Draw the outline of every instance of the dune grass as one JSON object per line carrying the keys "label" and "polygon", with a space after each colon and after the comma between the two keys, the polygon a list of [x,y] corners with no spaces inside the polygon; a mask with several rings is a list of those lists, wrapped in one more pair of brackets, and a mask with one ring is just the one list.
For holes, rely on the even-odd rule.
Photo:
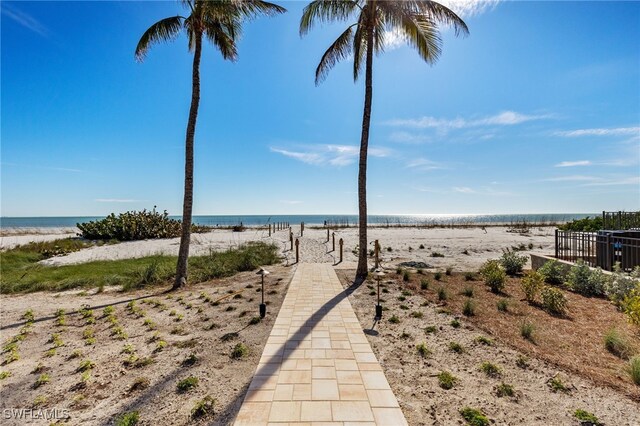
{"label": "dune grass", "polygon": [[[121,285],[124,290],[131,290],[147,286],[168,283],[174,276],[177,257],[160,255],[139,258],[107,261],[97,261],[74,265],[56,266],[46,266],[36,263],[48,257],[49,248],[69,243],[75,249],[81,240],[68,239],[52,241],[47,244],[30,244],[2,252],[2,261],[0,265],[0,293],[13,293],[43,291],[61,291],[76,288],[89,288],[113,285]],[[251,270],[261,265],[267,265],[275,263],[279,260],[276,246],[258,242],[244,245],[221,252],[211,252],[207,255],[190,257],[190,281],[194,283],[233,275],[238,272]]]}

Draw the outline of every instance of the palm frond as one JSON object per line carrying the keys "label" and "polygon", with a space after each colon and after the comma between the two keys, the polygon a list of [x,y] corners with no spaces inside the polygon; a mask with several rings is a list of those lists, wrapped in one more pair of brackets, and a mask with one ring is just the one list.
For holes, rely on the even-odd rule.
{"label": "palm frond", "polygon": [[160,42],[166,42],[175,39],[179,33],[182,27],[182,22],[184,18],[180,16],[171,17],[163,19],[157,22],[147,29],[139,41],[135,51],[135,56],[138,61],[143,61],[148,51],[153,44]]}
{"label": "palm frond", "polygon": [[431,19],[432,22],[439,24],[443,24],[454,28],[456,36],[461,34],[465,36],[469,34],[469,30],[466,24],[455,12],[443,5],[437,2],[428,0],[414,0],[418,11],[423,15]]}
{"label": "palm frond", "polygon": [[300,24],[300,35],[302,36],[308,33],[316,22],[325,23],[337,20],[345,20],[349,18],[353,12],[360,8],[357,0],[314,0],[304,8]]}
{"label": "palm frond", "polygon": [[353,40],[353,57],[354,55],[353,71],[354,83],[358,79],[366,53],[367,38],[366,37],[366,30],[364,27],[364,18],[365,14],[361,12],[359,18]]}
{"label": "palm frond", "polygon": [[233,61],[237,60],[237,56],[238,54],[235,39],[240,30],[238,21],[229,20],[226,22],[204,20],[204,32],[207,38],[218,48],[224,59]]}
{"label": "palm frond", "polygon": [[435,63],[441,54],[442,41],[435,23],[430,18],[422,16],[416,17],[403,17],[401,27],[403,32],[406,37],[408,44],[415,48],[424,61],[430,64]]}
{"label": "palm frond", "polygon": [[253,18],[259,15],[273,16],[277,14],[281,14],[287,12],[285,8],[278,5],[277,4],[259,0],[231,0],[237,10],[244,16],[248,18]]}
{"label": "palm frond", "polygon": [[351,54],[352,50],[353,25],[347,28],[334,42],[327,50],[324,54],[316,70],[316,76],[315,80],[316,86],[325,79],[329,72],[337,62],[348,57]]}

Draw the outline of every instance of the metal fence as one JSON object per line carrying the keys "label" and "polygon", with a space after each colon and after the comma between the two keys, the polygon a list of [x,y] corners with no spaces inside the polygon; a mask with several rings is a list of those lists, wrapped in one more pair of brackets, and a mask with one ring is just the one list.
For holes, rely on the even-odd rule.
{"label": "metal fence", "polygon": [[556,230],[555,237],[555,258],[575,262],[580,259],[590,266],[599,267],[605,270],[611,271],[616,263],[620,263],[622,270],[630,271],[636,266],[640,265],[640,238],[628,236],[613,235],[609,233],[599,233],[564,231]]}
{"label": "metal fence", "polygon": [[603,229],[610,230],[621,230],[640,229],[640,212],[625,212],[621,211],[615,212],[610,212],[602,211]]}

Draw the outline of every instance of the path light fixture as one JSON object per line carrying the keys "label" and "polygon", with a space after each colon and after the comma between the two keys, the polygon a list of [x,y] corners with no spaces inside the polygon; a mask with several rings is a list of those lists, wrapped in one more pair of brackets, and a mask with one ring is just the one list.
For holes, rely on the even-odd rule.
{"label": "path light fixture", "polygon": [[377,303],[375,311],[375,320],[379,321],[382,317],[382,307],[380,303],[380,281],[384,274],[383,270],[379,269],[375,269],[374,273],[377,281]]}
{"label": "path light fixture", "polygon": [[270,274],[270,272],[263,268],[260,268],[258,272],[256,274],[261,276],[261,303],[259,307],[260,317],[264,318],[266,314],[266,305],[264,299],[264,279],[266,275]]}

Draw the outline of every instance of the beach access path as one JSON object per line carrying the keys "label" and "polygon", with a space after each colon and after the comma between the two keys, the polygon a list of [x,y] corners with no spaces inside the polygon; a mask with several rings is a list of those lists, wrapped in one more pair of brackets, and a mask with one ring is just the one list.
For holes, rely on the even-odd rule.
{"label": "beach access path", "polygon": [[325,425],[346,426],[351,424],[366,425],[407,425],[405,418],[347,297],[349,290],[343,289],[331,264],[301,263],[297,268],[246,395],[235,422],[235,426],[254,425]]}

